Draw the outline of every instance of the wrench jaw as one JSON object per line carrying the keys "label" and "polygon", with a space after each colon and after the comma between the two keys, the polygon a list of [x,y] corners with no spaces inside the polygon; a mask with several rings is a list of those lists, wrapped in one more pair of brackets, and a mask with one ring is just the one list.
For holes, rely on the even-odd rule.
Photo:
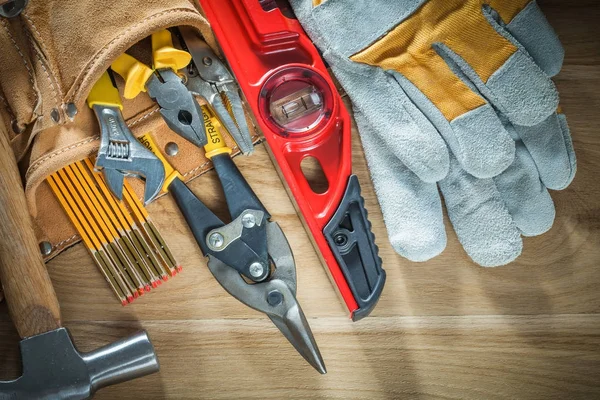
{"label": "wrench jaw", "polygon": [[123,171],[106,168],[101,167],[100,159],[98,157],[96,164],[96,169],[101,169],[108,187],[113,194],[117,199],[122,200],[123,194],[124,177],[125,175]]}
{"label": "wrench jaw", "polygon": [[143,176],[145,177],[144,205],[148,205],[152,200],[158,196],[165,182],[165,169],[163,164],[157,157],[153,157],[145,160],[145,171]]}
{"label": "wrench jaw", "polygon": [[[102,170],[104,177],[109,188],[115,197],[122,201],[122,195],[125,176],[133,176],[145,179],[144,202],[145,206],[152,201],[160,192],[163,186],[165,178],[165,171],[164,166],[160,160],[154,156],[147,158],[137,158],[126,165],[114,166],[115,163],[107,162],[106,156],[98,156],[95,166],[97,170]],[[107,164],[112,166],[107,167]]]}
{"label": "wrench jaw", "polygon": [[144,198],[144,204],[148,203],[158,195],[164,183],[165,177],[165,168],[161,161],[135,138],[127,126],[118,107],[113,107],[94,104],[93,109],[98,119],[101,130],[101,143],[95,165],[97,170],[102,170],[106,181],[111,191],[118,199],[122,201],[124,178],[127,174],[145,178],[146,183]]}

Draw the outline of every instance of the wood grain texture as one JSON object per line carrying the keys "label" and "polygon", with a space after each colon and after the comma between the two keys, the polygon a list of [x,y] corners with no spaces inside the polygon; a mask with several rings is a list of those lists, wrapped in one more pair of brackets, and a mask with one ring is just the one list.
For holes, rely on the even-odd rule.
{"label": "wood grain texture", "polygon": [[0,132],[0,279],[5,294],[9,302],[8,307],[17,330],[22,338],[46,332],[58,328],[60,323],[60,316],[59,307],[51,281],[41,256],[31,219],[28,211],[17,164],[5,132]]}
{"label": "wood grain texture", "polygon": [[[99,391],[97,399],[295,398],[382,399],[440,398],[449,399],[600,399],[600,179],[600,25],[600,4],[595,0],[538,0],[562,38],[567,51],[564,71],[556,79],[572,130],[580,168],[570,189],[552,193],[557,209],[557,220],[551,231],[541,237],[525,239],[524,254],[512,265],[496,269],[484,269],[473,264],[465,255],[448,223],[449,244],[444,254],[428,263],[412,263],[396,255],[389,245],[357,136],[354,141],[354,169],[359,177],[388,278],[381,301],[371,317],[357,323],[350,323],[264,150],[259,147],[252,158],[236,158],[237,164],[285,232],[295,254],[298,272],[298,298],[310,322],[330,373],[321,377],[309,367],[264,316],[245,307],[226,293],[213,279],[170,197],[151,204],[150,211],[184,268],[183,273],[126,308],[118,305],[82,245],[75,246],[48,264],[63,311],[64,320],[81,350],[90,350],[124,336],[142,327],[148,330],[161,363],[161,373]],[[18,337],[8,319],[5,304],[0,304],[0,379],[19,375]],[[226,214],[214,173],[196,179],[190,187],[223,217]]]}

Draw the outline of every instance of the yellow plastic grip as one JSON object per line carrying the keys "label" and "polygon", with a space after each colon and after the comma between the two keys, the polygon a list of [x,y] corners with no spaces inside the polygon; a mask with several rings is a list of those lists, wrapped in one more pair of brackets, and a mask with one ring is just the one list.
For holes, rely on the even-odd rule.
{"label": "yellow plastic grip", "polygon": [[146,91],[145,87],[146,83],[153,73],[153,70],[133,57],[123,52],[111,65],[111,68],[125,80],[124,97],[127,99],[133,99],[141,92]]}
{"label": "yellow plastic grip", "polygon": [[[232,150],[228,147],[221,134],[220,130],[222,126],[210,108],[204,105],[202,108],[205,126],[207,134],[208,143],[204,146],[206,158],[210,159],[219,154],[231,154]],[[164,156],[150,134],[149,133],[139,137],[138,140],[155,155],[160,159],[165,169],[165,180],[161,192],[168,192],[168,188],[174,178],[182,178],[181,174],[174,168]]]}
{"label": "yellow plastic grip", "polygon": [[168,188],[172,181],[176,178],[183,179],[180,173],[172,167],[172,166],[164,156],[158,147],[149,133],[143,135],[138,138],[138,141],[141,143],[155,155],[156,155],[163,164],[165,171],[165,180],[161,192],[168,192]]}
{"label": "yellow plastic grip", "polygon": [[123,108],[118,89],[114,86],[108,71],[105,71],[92,88],[88,96],[87,101],[88,106],[91,108],[95,105],[100,105],[112,107],[117,107],[122,110]]}
{"label": "yellow plastic grip", "polygon": [[205,151],[205,156],[209,159],[219,154],[228,153],[226,154],[231,154],[232,150],[226,144],[220,131],[223,128],[218,119],[209,107],[203,104],[202,108],[204,121],[207,137],[207,143],[204,147]]}
{"label": "yellow plastic grip", "polygon": [[176,72],[185,67],[190,63],[192,58],[190,54],[184,50],[176,49],[173,45],[171,33],[167,30],[162,30],[152,34],[151,39],[152,41],[152,45],[154,69],[162,69],[169,68]]}

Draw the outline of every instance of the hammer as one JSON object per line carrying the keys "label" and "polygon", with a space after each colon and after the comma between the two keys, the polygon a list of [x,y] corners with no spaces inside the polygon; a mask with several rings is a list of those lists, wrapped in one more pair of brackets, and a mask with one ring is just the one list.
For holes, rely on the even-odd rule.
{"label": "hammer", "polygon": [[20,346],[23,366],[23,375],[12,381],[0,381],[0,400],[31,399],[85,399],[91,397],[100,388],[157,372],[160,368],[153,347],[145,331],[138,333],[89,353],[80,353],[76,348],[67,329],[62,327],[59,306],[53,287],[40,253],[27,206],[16,161],[5,133],[0,131],[0,279],[11,317],[21,338]]}

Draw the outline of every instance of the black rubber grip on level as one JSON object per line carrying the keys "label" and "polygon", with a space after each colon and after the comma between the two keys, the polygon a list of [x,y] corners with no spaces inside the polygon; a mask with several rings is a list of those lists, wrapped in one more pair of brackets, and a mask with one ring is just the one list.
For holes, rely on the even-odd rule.
{"label": "black rubber grip on level", "polygon": [[325,237],[346,279],[359,308],[352,315],[352,320],[357,321],[369,315],[378,302],[386,280],[386,274],[382,267],[382,261],[378,254],[378,248],[375,242],[375,237],[371,230],[371,226],[361,193],[360,185],[356,175],[351,175],[343,198],[338,209],[323,231]]}

